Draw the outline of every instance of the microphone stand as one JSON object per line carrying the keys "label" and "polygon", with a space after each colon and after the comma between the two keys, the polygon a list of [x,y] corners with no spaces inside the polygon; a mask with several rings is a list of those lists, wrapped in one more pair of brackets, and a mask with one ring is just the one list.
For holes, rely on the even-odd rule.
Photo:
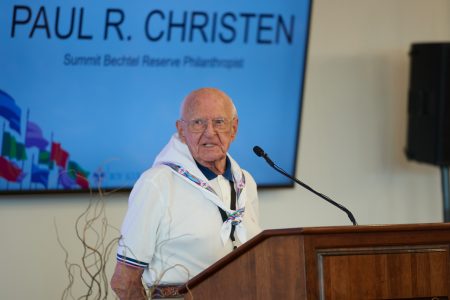
{"label": "microphone stand", "polygon": [[346,213],[352,224],[356,226],[358,224],[357,223],[352,213],[347,208],[331,199],[327,196],[319,192],[318,192],[306,184],[294,177],[289,174],[284,170],[273,162],[263,150],[259,147],[255,149],[258,146],[255,146],[254,151],[257,156],[262,156],[270,166],[278,172],[294,181],[298,184],[320,197],[331,204],[335,206]]}

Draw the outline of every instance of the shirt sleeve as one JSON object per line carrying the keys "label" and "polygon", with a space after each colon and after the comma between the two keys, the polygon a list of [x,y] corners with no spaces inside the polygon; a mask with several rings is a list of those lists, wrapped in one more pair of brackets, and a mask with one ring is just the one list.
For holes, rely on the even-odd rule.
{"label": "shirt sleeve", "polygon": [[142,268],[146,268],[150,263],[154,254],[157,241],[157,235],[158,229],[164,210],[164,203],[159,190],[155,185],[149,173],[144,173],[138,180],[134,186],[129,198],[128,209],[125,216],[121,231],[121,236],[118,247],[117,254],[117,260],[129,265]]}

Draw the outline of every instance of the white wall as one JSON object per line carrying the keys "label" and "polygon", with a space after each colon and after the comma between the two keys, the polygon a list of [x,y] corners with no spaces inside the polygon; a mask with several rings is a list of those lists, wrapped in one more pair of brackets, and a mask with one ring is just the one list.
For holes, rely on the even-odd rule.
{"label": "white wall", "polygon": [[[450,2],[434,0],[429,1],[393,0],[360,0],[322,1],[314,2],[304,107],[301,129],[298,170],[297,177],[351,209],[360,224],[438,222],[442,220],[442,200],[439,168],[407,161],[403,153],[406,140],[407,95],[409,75],[409,51],[411,43],[425,41],[450,41]],[[349,223],[345,215],[302,188],[296,188],[295,191],[270,191],[262,194],[264,224],[268,227],[332,225]]]}
{"label": "white wall", "polygon": [[[450,41],[450,2],[446,0],[314,0],[308,64],[297,172],[300,179],[351,209],[360,224],[442,222],[442,204],[439,168],[407,161],[403,153],[406,134],[406,115],[409,63],[408,52],[411,43],[421,41]],[[0,267],[0,299],[59,299],[68,281],[64,266],[64,254],[56,241],[55,222],[62,241],[69,252],[71,260],[76,260],[81,248],[75,237],[74,222],[89,204],[89,197],[78,195],[64,196],[63,195],[18,197],[2,196],[0,200],[0,228],[1,244]],[[260,192],[262,221],[265,228],[274,228],[306,226],[345,225],[351,224],[345,214],[300,187],[290,189],[265,190]],[[119,227],[126,208],[126,194],[106,196],[106,214],[111,225]],[[112,261],[107,267],[110,274],[113,265]]]}

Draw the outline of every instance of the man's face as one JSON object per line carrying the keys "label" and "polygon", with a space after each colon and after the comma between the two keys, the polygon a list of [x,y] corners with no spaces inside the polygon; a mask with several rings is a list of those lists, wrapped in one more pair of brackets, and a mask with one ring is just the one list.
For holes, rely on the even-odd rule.
{"label": "man's face", "polygon": [[[223,93],[212,90],[198,93],[187,100],[183,112],[182,120],[177,121],[177,127],[180,138],[188,147],[195,160],[201,164],[208,167],[212,164],[225,163],[226,155],[231,143],[234,139],[237,131],[238,122],[237,118],[233,119],[233,108],[230,102]],[[194,130],[192,124],[192,120],[207,120],[206,127],[203,131]],[[224,119],[228,124],[220,130],[215,129],[212,120],[219,120]]]}

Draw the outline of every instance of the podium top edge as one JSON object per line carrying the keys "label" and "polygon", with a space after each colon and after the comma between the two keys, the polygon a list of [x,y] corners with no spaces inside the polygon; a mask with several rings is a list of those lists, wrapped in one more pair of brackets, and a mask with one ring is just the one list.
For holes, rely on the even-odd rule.
{"label": "podium top edge", "polygon": [[282,235],[303,234],[301,235],[318,234],[343,233],[358,232],[362,233],[367,232],[380,232],[403,231],[437,230],[450,230],[450,223],[415,223],[413,224],[383,224],[361,225],[326,226],[310,227],[287,228],[271,229],[265,229],[259,234],[265,236]]}

